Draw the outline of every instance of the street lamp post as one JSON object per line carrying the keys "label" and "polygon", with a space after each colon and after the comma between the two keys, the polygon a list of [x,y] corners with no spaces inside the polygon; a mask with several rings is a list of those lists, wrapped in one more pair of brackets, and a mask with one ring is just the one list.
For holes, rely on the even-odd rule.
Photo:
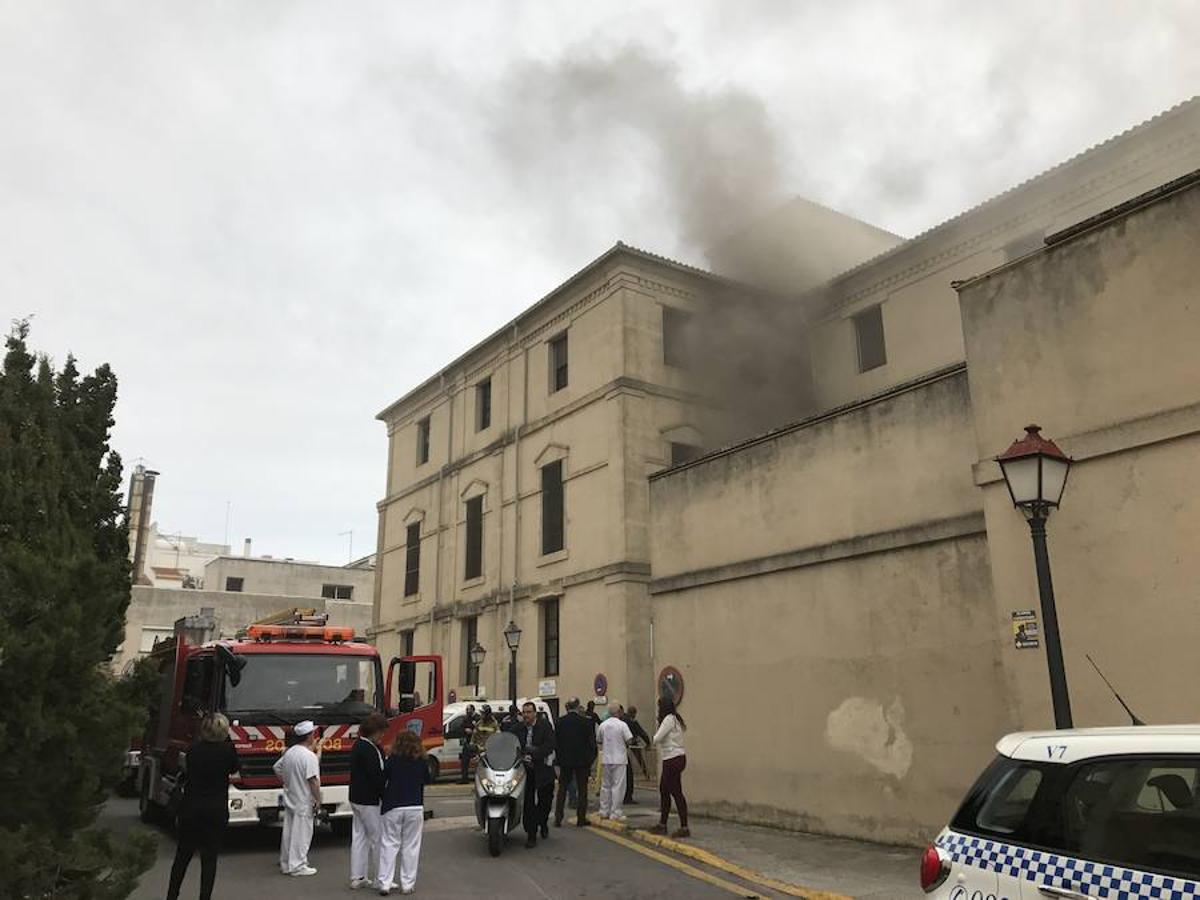
{"label": "street lamp post", "polygon": [[509,689],[511,704],[515,707],[517,699],[517,653],[522,632],[515,622],[511,620],[503,633],[507,645],[511,652],[511,658],[509,676]]}
{"label": "street lamp post", "polygon": [[1040,426],[1028,425],[1025,436],[1016,441],[997,459],[1015,507],[1023,512],[1030,526],[1038,584],[1051,692],[1056,728],[1065,729],[1073,726],[1046,540],[1046,521],[1051,510],[1059,507],[1072,461],[1053,442],[1040,436]]}
{"label": "street lamp post", "polygon": [[475,698],[479,699],[480,690],[479,685],[480,671],[486,655],[486,649],[477,641],[470,650],[470,659],[475,672]]}

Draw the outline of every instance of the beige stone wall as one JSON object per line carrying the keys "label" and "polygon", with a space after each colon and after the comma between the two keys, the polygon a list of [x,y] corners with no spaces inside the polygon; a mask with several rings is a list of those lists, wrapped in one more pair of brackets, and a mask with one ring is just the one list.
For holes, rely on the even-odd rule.
{"label": "beige stone wall", "polygon": [[655,671],[672,664],[685,675],[684,711],[689,721],[689,797],[708,810],[735,818],[886,841],[917,842],[935,834],[1012,720],[1003,691],[983,519],[971,473],[973,442],[966,374],[961,367],[835,416],[819,419],[650,480]]}
{"label": "beige stone wall", "polygon": [[[508,654],[501,632],[511,617],[523,628],[518,661],[518,693],[532,695],[543,678],[542,600],[555,595],[560,601],[561,671],[555,679],[557,697],[589,696],[595,674],[606,674],[612,695],[646,705],[654,696],[649,650],[647,473],[668,465],[670,440],[699,441],[687,372],[665,366],[662,357],[662,306],[690,309],[708,281],[704,275],[621,252],[576,279],[382,415],[389,428],[389,495],[380,504],[380,546],[375,639],[387,655],[399,650],[402,631],[413,630],[415,651],[444,655],[449,685],[464,694],[465,619],[478,615],[478,639],[488,650],[480,680],[491,697],[507,692]],[[566,522],[564,551],[542,556],[540,467],[553,460],[563,460]],[[484,496],[483,577],[464,582],[466,534],[465,499]],[[403,597],[406,525],[422,522],[421,589],[415,597]],[[569,385],[550,393],[547,340],[564,332],[569,336]],[[492,379],[493,423],[485,432],[475,432],[475,387],[485,376]],[[431,415],[431,460],[416,467],[416,421]]]}
{"label": "beige stone wall", "polygon": [[[807,301],[820,308],[810,334],[817,410],[840,405],[964,359],[963,331],[952,281],[969,278],[1040,247],[1043,238],[1200,167],[1200,100],[1192,100],[944,223],[830,282]],[[882,306],[888,360],[886,365],[860,374],[852,315],[873,305]]]}
{"label": "beige stone wall", "polygon": [[220,556],[207,563],[204,569],[204,584],[208,591],[223,591],[228,577],[239,577],[243,579],[243,592],[301,598],[320,598],[325,584],[347,585],[352,588],[351,601],[369,603],[374,595],[375,570],[352,568],[256,557]]}
{"label": "beige stone wall", "polygon": [[220,637],[231,637],[242,627],[292,606],[302,605],[313,608],[319,613],[328,611],[330,624],[353,626],[357,634],[365,635],[371,623],[372,606],[365,602],[324,601],[320,598],[291,598],[274,595],[201,590],[187,590],[134,586],[125,619],[125,637],[112,662],[113,670],[119,673],[124,667],[142,654],[143,636],[151,646],[155,633],[165,637],[170,634],[177,619],[198,614],[201,608],[212,607],[219,622]]}
{"label": "beige stone wall", "polygon": [[[1129,721],[1084,657],[1089,652],[1143,719],[1155,723],[1195,721],[1199,710],[1187,688],[1200,680],[1200,605],[1195,602],[1200,560],[1194,549],[1200,532],[1200,302],[1200,258],[1196,253],[1200,222],[1200,185],[1193,185],[963,286],[961,298],[976,426],[976,479],[984,495],[999,628],[1015,609],[1036,607],[1038,595],[1028,528],[1009,500],[994,458],[1033,421],[1075,459],[1061,508],[1048,521],[1050,554],[1069,684],[1077,725],[1125,724]],[[1022,726],[1043,727],[1052,722],[1044,652],[1013,649],[1010,642],[1001,656]]]}

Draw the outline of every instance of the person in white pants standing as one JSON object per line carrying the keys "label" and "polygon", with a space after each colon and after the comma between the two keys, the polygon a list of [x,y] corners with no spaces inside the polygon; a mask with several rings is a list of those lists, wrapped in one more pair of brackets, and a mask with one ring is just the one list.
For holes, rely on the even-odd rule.
{"label": "person in white pants standing", "polygon": [[296,724],[292,731],[299,741],[286,751],[274,765],[274,772],[283,784],[283,825],[280,854],[280,869],[285,874],[295,876],[314,876],[318,870],[308,864],[307,856],[313,833],[315,817],[321,806],[319,770],[321,734],[313,722],[306,720]]}
{"label": "person in white pants standing", "polygon": [[632,731],[619,715],[621,710],[619,705],[613,705],[614,711],[600,725],[597,731],[602,769],[599,813],[602,819],[624,819],[623,806],[625,791],[626,768],[628,763],[628,746],[633,740]]}
{"label": "person in white pants standing", "polygon": [[399,887],[402,894],[413,894],[417,876],[424,821],[423,796],[424,786],[432,780],[421,740],[415,733],[406,730],[399,733],[385,766],[385,784],[381,804],[382,818],[378,881],[380,895],[387,896],[395,885],[396,863],[399,855]]}
{"label": "person in white pants standing", "polygon": [[352,813],[352,836],[350,862],[350,887],[355,890],[370,885],[372,870],[378,872],[378,856],[381,837],[381,817],[380,804],[385,783],[384,768],[384,756],[380,743],[387,728],[387,721],[380,713],[370,713],[362,723],[357,739],[351,751],[349,797]]}

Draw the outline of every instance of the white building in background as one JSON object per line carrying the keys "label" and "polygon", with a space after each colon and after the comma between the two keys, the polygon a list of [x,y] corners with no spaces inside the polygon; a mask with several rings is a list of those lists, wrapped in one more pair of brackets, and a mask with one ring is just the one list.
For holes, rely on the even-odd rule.
{"label": "white building in background", "polygon": [[230,553],[230,545],[201,541],[196,536],[185,535],[180,532],[171,533],[162,531],[156,521],[149,526],[146,544],[146,554],[143,573],[152,587],[200,589],[204,587],[204,567],[215,558]]}

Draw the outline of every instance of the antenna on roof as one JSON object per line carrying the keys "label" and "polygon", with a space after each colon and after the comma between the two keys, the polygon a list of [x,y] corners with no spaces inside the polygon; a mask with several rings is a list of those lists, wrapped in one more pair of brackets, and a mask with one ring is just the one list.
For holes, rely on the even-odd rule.
{"label": "antenna on roof", "polygon": [[1089,654],[1085,654],[1086,658],[1093,667],[1117,700],[1131,719],[1131,724],[1135,726],[1145,726],[1145,723],[1136,716],[1102,672]]}

